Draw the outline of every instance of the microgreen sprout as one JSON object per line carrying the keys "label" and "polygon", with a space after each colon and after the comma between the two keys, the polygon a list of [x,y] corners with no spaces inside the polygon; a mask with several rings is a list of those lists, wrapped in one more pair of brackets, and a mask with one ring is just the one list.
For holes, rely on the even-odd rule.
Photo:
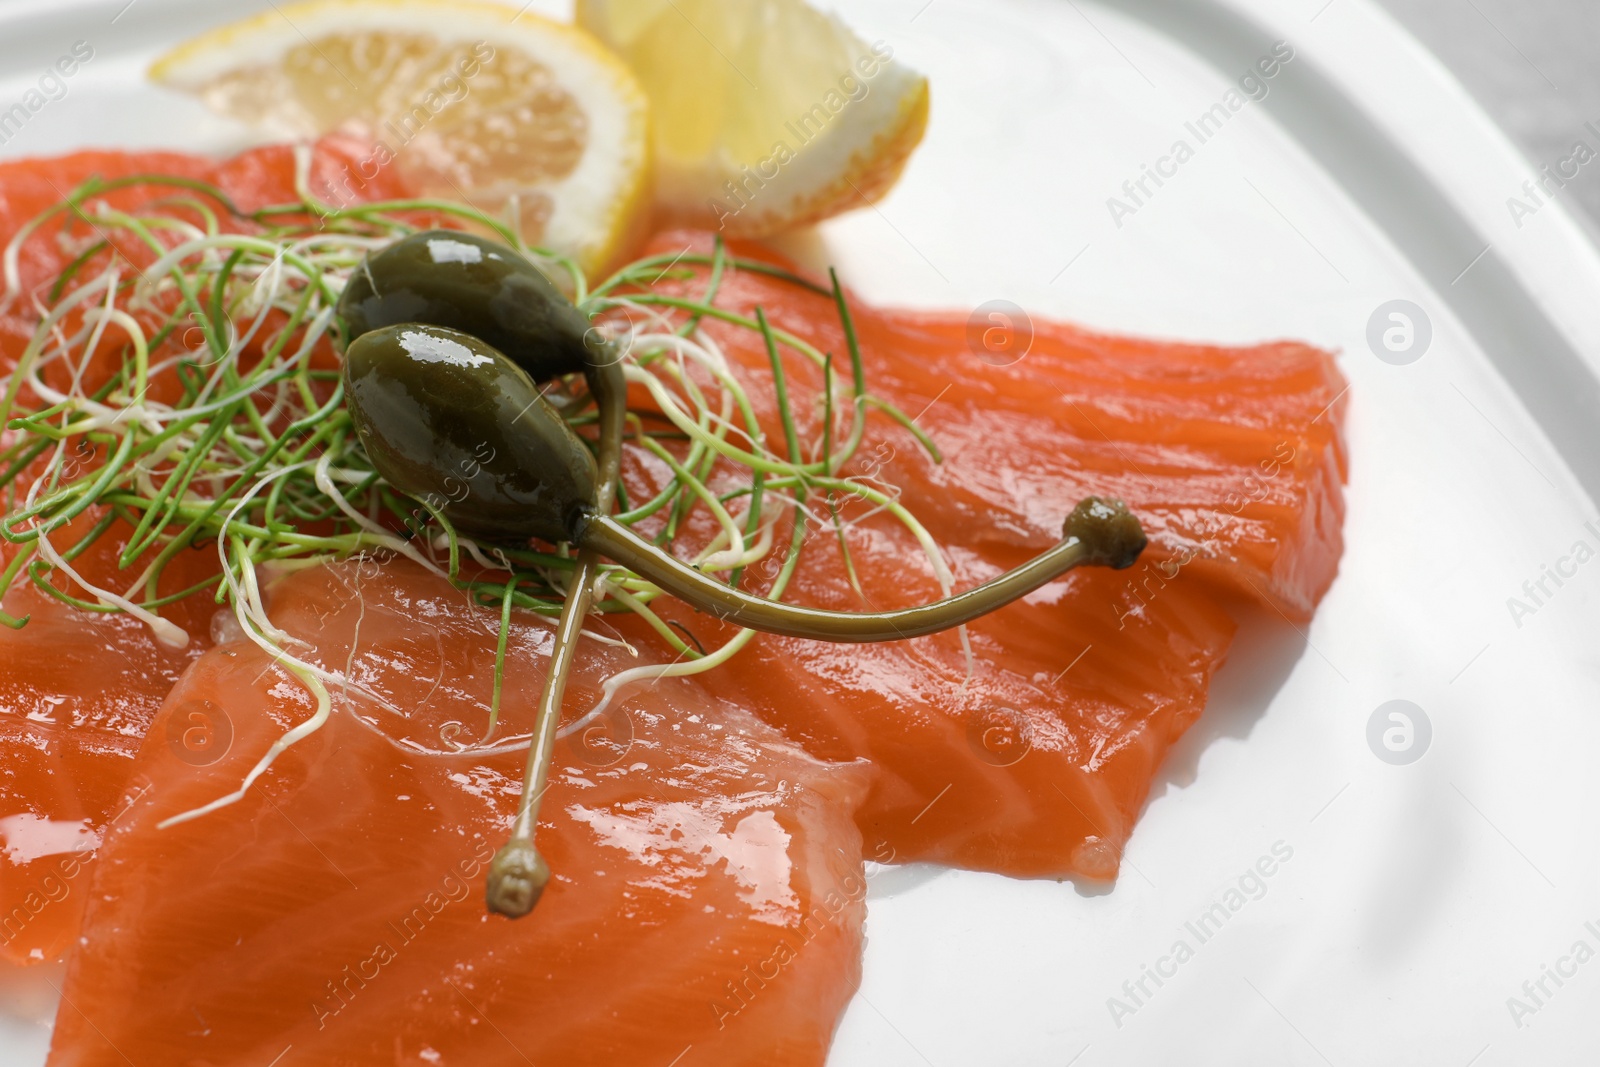
{"label": "microgreen sprout", "polygon": [[[317,665],[305,644],[273,623],[263,585],[268,572],[376,553],[404,556],[467,592],[498,629],[492,709],[469,752],[506,751],[535,741],[496,738],[509,628],[515,611],[558,617],[574,580],[595,566],[594,609],[638,615],[675,658],[622,671],[605,681],[600,701],[561,732],[581,729],[632,683],[711,670],[749,644],[749,628],[708,649],[655,611],[662,588],[626,567],[525,545],[479,542],[453,526],[441,501],[406,497],[380,477],[362,448],[345,401],[336,344],[338,297],[366,254],[421,229],[442,224],[491,233],[555,276],[622,354],[626,382],[649,402],[628,412],[626,442],[671,474],[649,499],[630,499],[619,487],[615,524],[689,555],[698,572],[738,587],[758,565],[769,564],[765,598],[783,596],[813,529],[828,530],[849,553],[839,499],[856,499],[892,516],[914,535],[946,595],[953,579],[937,546],[889,484],[846,470],[866,436],[869,411],[882,411],[932,445],[902,412],[870,394],[849,308],[836,278],[827,288],[768,264],[738,258],[718,242],[709,255],[646,256],[592,287],[572,262],[526,247],[502,221],[449,201],[413,199],[339,207],[316,202],[306,187],[302,152],[298,201],[244,212],[210,183],[156,174],[87,182],[16,233],[1,259],[7,307],[36,314],[35,332],[0,390],[0,488],[4,509],[0,595],[22,582],[84,611],[125,613],[141,620],[162,643],[181,648],[192,639],[165,611],[183,597],[209,596],[232,613],[241,632],[312,693],[315,711],[266,751],[234,792],[167,822],[192,818],[237,801],[285,749],[319,729],[333,711],[330,692],[350,689],[346,674]],[[804,338],[715,303],[723,279],[738,270],[758,272],[833,300],[848,351],[823,353]],[[745,385],[706,325],[712,322],[758,334],[767,348],[784,440],[768,443]],[[804,442],[782,367],[786,358],[808,361],[821,371],[821,440]],[[29,241],[58,242],[67,264],[42,287],[24,288],[22,256]],[[581,379],[563,382],[551,395],[574,430],[592,434],[596,413]],[[166,578],[175,559],[193,548],[216,553],[215,575],[179,590]],[[106,538],[118,565],[116,582],[88,577],[73,562]],[[676,543],[697,511],[710,516],[715,534],[702,546]],[[662,280],[703,279],[696,295],[663,291]],[[729,473],[741,472],[746,488],[728,492]],[[0,624],[18,628],[29,621],[0,612]]]}

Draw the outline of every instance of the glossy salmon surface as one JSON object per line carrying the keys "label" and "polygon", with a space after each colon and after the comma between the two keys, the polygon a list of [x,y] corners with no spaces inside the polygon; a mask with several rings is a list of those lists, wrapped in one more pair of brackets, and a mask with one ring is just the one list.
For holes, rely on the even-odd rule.
{"label": "glossy salmon surface", "polygon": [[[858,976],[864,885],[859,835],[849,817],[864,788],[865,767],[821,764],[757,719],[688,680],[664,681],[635,696],[625,711],[560,748],[537,840],[555,875],[532,916],[513,923],[483,910],[484,866],[505,838],[519,793],[525,751],[461,751],[486,729],[498,617],[411,563],[347,563],[294,574],[270,590],[272,616],[318,662],[339,668],[350,680],[323,729],[287,751],[240,803],[162,831],[159,821],[228,793],[277,736],[314,710],[305,690],[253,644],[228,642],[202,656],[170,694],[138,758],[128,809],[107,834],[98,856],[82,945],[72,957],[50,1063],[255,1065],[528,1064],[820,1065]],[[550,643],[550,626],[530,616],[511,632],[500,738],[526,736]],[[592,700],[599,678],[632,660],[623,650],[591,642],[573,691]],[[183,746],[173,721],[227,738],[203,755]]]}
{"label": "glossy salmon surface", "polygon": [[[995,355],[982,347],[967,316],[878,310],[851,300],[869,390],[913,417],[944,454],[936,463],[905,429],[875,414],[862,449],[842,473],[894,489],[940,543],[959,589],[987,580],[1055,542],[1070,507],[1089,493],[1122,497],[1149,531],[1153,544],[1129,571],[1080,570],[969,626],[972,658],[953,633],[886,645],[846,646],[762,636],[710,681],[829,760],[867,759],[876,770],[872,794],[857,816],[870,847],[882,844],[900,857],[1017,875],[1111,878],[1166,750],[1198,716],[1235,630],[1228,599],[1259,599],[1290,618],[1303,618],[1332,582],[1342,547],[1344,448],[1340,428],[1345,384],[1330,354],[1298,343],[1231,349],[1108,338],[1067,325],[1037,322],[1026,356]],[[846,515],[841,530],[816,522],[788,600],[843,610],[883,610],[935,599],[941,592],[917,544],[903,526],[844,492],[833,498]],[[751,316],[759,305],[770,319],[847,365],[847,344],[831,298],[753,270],[729,270],[721,280],[716,305]],[[738,370],[770,439],[782,439],[765,347],[760,335],[713,322],[705,327]],[[820,373],[793,354],[785,359],[802,437],[821,438]],[[704,234],[663,234],[654,248],[665,256],[712,249]],[[672,284],[686,295],[705,291],[707,268]],[[835,400],[835,440],[846,434],[845,401]],[[683,625],[717,632],[704,616],[683,613]],[[757,248],[739,253],[776,263]]]}
{"label": "glossy salmon surface", "polygon": [[[127,616],[79,611],[22,579],[0,605],[13,618],[30,618],[22,629],[0,628],[0,960],[31,962],[58,957],[75,930],[82,899],[82,872],[126,787],[132,759],[157,709],[185,666],[210,645],[209,621],[215,609],[209,591],[169,607],[163,613],[187,631],[190,644],[181,650],[163,646],[143,623]],[[92,177],[110,181],[137,173],[213,182],[242,210],[295,201],[293,151],[282,146],[254,150],[223,162],[175,153],[84,152],[56,158],[0,164],[0,244]],[[62,221],[57,217],[19,246],[17,275],[21,290],[0,313],[0,371],[12,368],[38,323],[34,300],[48,301],[49,290],[64,267],[99,238],[84,219]],[[129,528],[117,520],[111,534],[73,562],[78,572],[94,584],[120,592],[134,582],[144,562],[122,570],[115,564]],[[216,548],[207,546],[181,554],[161,581],[162,594],[182,590],[217,572]],[[188,189],[143,186],[110,191],[96,201],[127,212]],[[312,174],[337,174],[357,157],[355,148],[329,141],[312,153]],[[53,538],[65,550],[104,516],[97,508]],[[69,451],[60,461],[69,476],[97,462],[96,456]],[[117,254],[131,264],[147,263],[152,252],[123,244]],[[366,190],[372,197],[396,195],[401,188],[381,178]],[[251,224],[220,211],[219,226],[247,231]],[[59,589],[83,595],[58,573],[52,583]],[[181,334],[156,353],[175,352],[186,342]],[[12,483],[16,489],[32,480],[32,469]],[[10,559],[10,547],[0,543],[0,560]]]}
{"label": "glossy salmon surface", "polygon": [[[20,630],[0,628],[0,808],[0,957],[23,964],[58,958],[74,936],[88,881],[85,875],[106,824],[120,806],[134,756],[160,703],[190,661],[209,644],[209,622],[214,610],[207,597],[192,597],[169,609],[167,616],[195,635],[187,649],[171,649],[153,638],[146,624],[127,615],[79,611],[26,583],[4,599],[5,611],[30,619]],[[126,539],[110,537],[73,561],[80,574],[93,581],[114,583],[119,575],[114,558]],[[186,553],[168,575],[163,588],[179,589],[215,571],[215,555]]]}

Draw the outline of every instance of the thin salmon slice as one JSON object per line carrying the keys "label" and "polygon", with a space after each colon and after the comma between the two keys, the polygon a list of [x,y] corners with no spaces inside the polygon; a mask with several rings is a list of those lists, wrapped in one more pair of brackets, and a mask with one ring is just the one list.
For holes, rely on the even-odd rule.
{"label": "thin salmon slice", "polygon": [[[894,486],[942,545],[1008,545],[1038,551],[1058,541],[1062,521],[1078,501],[1091,494],[1121,498],[1138,514],[1152,540],[1145,567],[1165,560],[1221,586],[1275,606],[1298,621],[1306,618],[1332,582],[1342,550],[1343,492],[1347,463],[1342,427],[1347,385],[1331,353],[1297,342],[1229,348],[1100,335],[1066,323],[1034,320],[1026,356],[994,355],[981,347],[981,333],[965,314],[877,309],[850,297],[871,393],[900,406],[937,443],[945,462],[934,464],[908,431],[879,420],[850,473],[874,473]],[[787,329],[832,355],[848,381],[847,347],[832,299],[752,271],[731,271],[722,280],[716,304],[749,315],[759,305],[775,327]],[[748,374],[743,378],[769,435],[781,434],[760,335],[710,321],[706,328]],[[687,250],[710,253],[710,236],[688,231],[660,235],[650,250],[671,256]],[[820,376],[808,362],[791,357],[787,371],[802,389],[820,392]],[[703,267],[692,280],[663,281],[658,288],[698,295],[706,287]],[[736,245],[735,253],[792,270],[793,265],[757,246]],[[795,412],[805,431],[821,433],[815,406]]]}
{"label": "thin salmon slice", "polygon": [[[188,663],[209,644],[209,622],[213,609],[208,597],[186,597],[165,614],[196,637],[188,649],[172,649],[153,639],[144,623],[125,614],[93,613],[72,608],[25,582],[4,599],[5,611],[30,620],[20,631],[0,627],[0,851],[0,954],[16,963],[57,959],[75,934],[84,898],[85,872],[106,823],[121,802],[135,754],[160,703]],[[73,562],[88,580],[109,585],[129,580],[115,567],[115,557],[127,542],[115,529]],[[215,555],[185,552],[163,576],[162,593],[187,588],[215,571]],[[101,517],[90,512],[67,528],[64,545]]]}
{"label": "thin salmon slice", "polygon": [[[969,626],[971,668],[956,634],[944,634],[895,644],[846,646],[762,636],[705,684],[746,706],[827,759],[868,759],[875,770],[872,791],[856,817],[870,848],[890,851],[901,861],[923,861],[1019,876],[1115,878],[1124,848],[1167,750],[1198,717],[1236,629],[1232,617],[1200,582],[1175,582],[1120,626],[1104,614],[1105,603],[1123,595],[1128,578],[1115,572],[1083,570]],[[886,610],[937,597],[939,589],[928,576],[908,582],[906,561],[917,551],[907,534],[851,530],[855,571],[872,607]],[[864,610],[839,557],[819,552],[801,564],[792,600],[845,610]],[[958,588],[986,581],[1025,556],[957,549],[951,553]]]}
{"label": "thin salmon slice", "polygon": [[[1178,577],[1119,621],[1105,607],[1128,592],[1128,574],[1086,568],[970,625],[971,662],[955,632],[887,644],[843,645],[759,635],[744,651],[702,678],[704,687],[751,710],[825,760],[868,760],[872,769],[872,789],[856,816],[870,853],[1018,876],[1115,878],[1125,846],[1167,750],[1201,714],[1213,675],[1224,659],[1237,625],[1213,587]],[[940,590],[910,533],[887,522],[867,517],[847,529],[859,595],[827,528],[813,534],[785,600],[843,611],[890,610],[938,598]],[[974,586],[1027,559],[1023,550],[946,546],[957,588]],[[679,606],[656,604],[657,611],[708,645],[731,635],[706,617]],[[637,645],[649,641],[637,622],[616,624]]]}
{"label": "thin salmon slice", "polygon": [[[1098,337],[1070,326],[1037,322],[1033,352],[1012,367],[990,366],[968,348],[965,318],[876,310],[852,299],[870,390],[916,417],[945,453],[942,465],[931,462],[909,432],[875,417],[865,446],[847,472],[888,481],[943,546],[959,589],[985,581],[1058,540],[1064,515],[1086,494],[1121,496],[1152,533],[1152,547],[1130,571],[1081,570],[970,626],[971,665],[955,634],[865,648],[762,637],[704,684],[754,711],[825,759],[871,761],[873,789],[857,817],[870,848],[889,848],[897,857],[1026,876],[1111,878],[1166,751],[1198,717],[1236,629],[1226,600],[1259,599],[1290,617],[1304,617],[1333,580],[1341,547],[1344,383],[1329,353],[1294,344],[1232,350]],[[816,526],[787,599],[840,610],[885,610],[934,599],[940,591],[913,538],[896,521],[845,501],[846,534],[859,591],[826,523]],[[754,271],[731,271],[722,282],[717,305],[749,315],[758,304],[771,320],[845,362],[845,341],[830,299]],[[707,326],[737,370],[771,440],[782,440],[766,351],[759,335],[713,323]],[[820,439],[820,373],[800,358],[786,360],[803,440]],[[672,234],[657,241],[660,253],[711,249],[705,235]],[[673,619],[705,636],[723,633],[705,617],[681,610]],[[703,291],[706,271],[674,284],[686,294]],[[703,517],[683,538],[701,544],[711,531]],[[637,461],[628,470],[642,479],[650,467]]]}
{"label": "thin salmon slice", "polygon": [[[226,159],[164,151],[136,152],[93,150],[0,163],[0,242],[9,243],[21,227],[54,206],[92,177],[109,181],[137,175],[155,175],[203,181],[220,188],[242,212],[301,200],[295,189],[295,150],[289,145],[273,145],[252,149]],[[16,264],[23,294],[44,293],[68,263],[102,235],[80,219],[64,222],[59,215],[22,246]],[[322,180],[337,181],[369,153],[362,143],[333,135],[314,144],[309,162],[308,183],[311,188],[327,188]],[[26,295],[0,314],[0,352],[7,368],[31,336],[37,319]],[[94,198],[122,211],[137,208],[165,195],[190,195],[191,190],[138,185],[97,194]],[[384,170],[362,192],[363,199],[378,200],[408,195],[410,190],[393,175]],[[153,258],[148,249],[127,241],[113,242],[119,254],[132,263],[144,263]],[[223,230],[249,231],[251,225],[224,212],[216,220]]]}
{"label": "thin salmon slice", "polygon": [[[230,791],[275,738],[312,711],[307,692],[251,643],[225,643],[199,659],[169,696],[140,755],[127,809],[101,845],[81,947],[72,956],[49,1064],[205,1064],[209,1067],[419,1065],[820,1065],[858,976],[864,889],[860,839],[850,816],[864,789],[865,768],[822,764],[760,721],[689,680],[665,681],[637,695],[600,736],[579,734],[559,752],[537,839],[556,875],[531,917],[513,923],[483,911],[484,865],[507,834],[519,791],[524,751],[458,752],[487,725],[498,616],[410,563],[363,562],[302,571],[270,589],[273,620],[309,645],[308,657],[349,674],[325,727],[287,752],[240,803],[162,831],[156,823]],[[511,634],[499,739],[526,737],[550,646],[550,625],[519,614]],[[591,700],[603,675],[635,662],[621,649],[588,640],[574,692]],[[208,763],[168,740],[171,722],[205,724],[230,738]]]}
{"label": "thin salmon slice", "polygon": [[[1341,428],[1346,384],[1330,353],[1296,342],[1228,349],[1098,335],[1067,324],[1038,322],[1031,352],[1017,362],[994,367],[973,355],[967,318],[945,313],[899,313],[869,318],[865,341],[874,351],[898,354],[881,362],[876,387],[920,417],[918,424],[938,441],[946,462],[928,465],[905,437],[884,467],[885,478],[905,486],[904,503],[925,515],[938,538],[1039,548],[1058,538],[1062,517],[1086,494],[1123,498],[1137,512],[1153,542],[1142,575],[1164,561],[1301,620],[1308,618],[1335,578],[1342,547],[1346,458]],[[1125,599],[1113,603],[1127,610],[1139,604]]]}
{"label": "thin salmon slice", "polygon": [[[84,613],[41,592],[24,579],[5,598],[3,609],[14,617],[31,616],[22,630],[0,629],[0,961],[29,962],[55,958],[75,934],[85,870],[103,828],[125,791],[135,752],[161,702],[186,665],[209,646],[209,621],[214,608],[209,596],[195,596],[163,611],[191,634],[189,648],[175,651],[157,642],[143,624],[127,616]],[[88,152],[0,165],[0,244],[92,176],[110,180],[133,174],[158,174],[214,182],[243,210],[295,201],[293,152],[287,147],[261,148],[224,161],[173,153]],[[96,236],[82,221],[48,225],[22,245],[17,268],[23,291],[43,299],[61,270]],[[74,562],[87,579],[110,589],[125,589],[144,563],[122,572],[114,564],[128,531],[119,521],[105,539]],[[0,314],[0,369],[9,370],[31,337],[37,319],[26,295]],[[162,594],[184,589],[216,572],[216,552],[209,548],[181,555],[163,578]],[[313,174],[334,175],[360,157],[359,146],[327,140],[312,155]],[[102,199],[128,211],[174,191],[137,187],[109,192]],[[53,539],[64,548],[102,517],[93,510]],[[367,190],[373,196],[400,195],[402,188],[386,178]],[[123,249],[136,262],[149,261],[147,248]]]}

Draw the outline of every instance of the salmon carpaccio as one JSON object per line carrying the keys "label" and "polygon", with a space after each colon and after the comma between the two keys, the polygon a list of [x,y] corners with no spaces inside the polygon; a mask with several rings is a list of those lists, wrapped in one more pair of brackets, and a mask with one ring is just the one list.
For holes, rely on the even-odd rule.
{"label": "salmon carpaccio", "polygon": [[[570,752],[559,765],[539,836],[560,879],[532,919],[515,925],[481,915],[482,864],[513,808],[521,754],[452,754],[484,721],[495,624],[446,587],[403,564],[346,564],[281,580],[271,591],[272,618],[353,680],[321,732],[290,751],[241,803],[194,823],[157,832],[159,819],[231,790],[276,735],[310,711],[303,692],[252,646],[235,643],[205,653],[169,696],[132,765],[126,754],[62,770],[124,799],[108,832],[109,807],[71,817],[106,840],[90,878],[82,947],[74,953],[52,1063],[140,1062],[291,1063],[674,1062],[819,1063],[858,968],[861,853],[1021,875],[1111,878],[1165,752],[1199,714],[1235,630],[1227,601],[1255,598],[1294,620],[1306,617],[1332,581],[1341,549],[1343,382],[1329,353],[1294,343],[1231,349],[1117,339],[1040,321],[1028,357],[1002,368],[976,358],[966,315],[881,311],[853,301],[870,391],[909,411],[945,452],[937,465],[886,415],[870,414],[867,443],[846,473],[890,482],[942,546],[958,587],[978,583],[1055,542],[1070,507],[1086,494],[1121,495],[1153,534],[1151,550],[1131,571],[1079,570],[969,627],[971,661],[954,633],[890,645],[842,647],[763,636],[714,673],[624,692],[619,706],[634,747],[616,764]],[[787,599],[846,610],[895,608],[939,595],[930,567],[902,526],[843,500],[849,567],[825,524],[814,529]],[[717,303],[767,315],[845,363],[831,300],[759,272],[730,270]],[[503,736],[514,737],[540,681],[548,628],[518,620]],[[781,438],[760,338],[711,324],[773,440]],[[568,708],[586,707],[602,674],[636,662],[589,643]],[[192,722],[229,724],[227,756],[199,768],[179,740]],[[640,500],[662,484],[663,467],[630,447],[628,490]],[[647,659],[672,657],[638,620],[611,620]],[[727,636],[706,617],[668,607],[663,612],[702,637]],[[708,235],[667,234],[656,250],[710,249]],[[814,400],[818,375],[791,359],[792,389]],[[106,638],[117,657],[147,638],[131,627]],[[819,437],[818,406],[798,405],[806,439]],[[686,525],[683,548],[706,534],[703,514]],[[705,271],[660,284],[697,292]],[[147,708],[167,682],[148,678]]]}
{"label": "salmon carpaccio", "polygon": [[[311,1067],[677,1064],[681,1067],[815,1067],[823,1062],[839,1015],[858,982],[865,886],[859,836],[851,821],[868,768],[818,762],[771,727],[690,680],[666,680],[637,695],[606,740],[574,740],[559,748],[537,838],[554,874],[532,918],[515,922],[484,913],[483,867],[508,834],[520,791],[525,745],[462,753],[487,723],[499,616],[413,564],[351,561],[288,576],[270,589],[272,620],[310,648],[303,655],[349,677],[326,726],[285,753],[240,803],[162,831],[156,823],[231,792],[270,742],[313,710],[307,691],[252,643],[226,642],[200,657],[169,696],[135,764],[134,786],[97,859],[82,946],[72,953],[49,1064],[76,1067],[116,1063]],[[551,643],[551,626],[531,615],[510,633],[501,737],[527,736]],[[625,651],[588,640],[573,696],[592,701],[601,679],[632,662]],[[181,728],[203,728],[229,740],[201,758],[181,743]]]}
{"label": "salmon carpaccio", "polygon": [[[144,625],[126,616],[85,613],[43,593],[24,580],[15,585],[2,604],[7,614],[31,619],[20,631],[0,627],[0,961],[33,962],[56,958],[76,931],[85,867],[128,782],[129,766],[154,714],[185,666],[206,648],[212,607],[208,596],[190,598],[165,612],[191,635],[187,649],[171,649],[156,641]],[[109,181],[132,174],[158,174],[213,183],[243,210],[296,201],[293,151],[281,146],[254,150],[225,161],[175,153],[80,152],[61,157],[0,164],[0,245],[93,176]],[[93,235],[84,222],[47,224],[21,245],[17,266],[22,295],[0,314],[0,371],[9,371],[33,334],[37,319],[32,306]],[[125,543],[126,526],[121,524],[74,564],[86,579],[107,588],[126,589],[144,562],[120,571],[114,560]],[[216,573],[215,549],[208,548],[181,555],[164,577],[160,593],[175,592]],[[331,138],[315,146],[310,161],[312,178],[337,176],[362,157],[362,146]],[[111,191],[97,198],[120,210],[132,210],[180,189],[136,187]],[[361,191],[374,198],[398,195],[402,188],[382,174]],[[103,517],[93,509],[65,531],[62,545]],[[151,259],[148,249],[118,249],[135,263]],[[228,227],[231,216],[219,212],[219,223]],[[0,561],[10,556],[0,543]]]}

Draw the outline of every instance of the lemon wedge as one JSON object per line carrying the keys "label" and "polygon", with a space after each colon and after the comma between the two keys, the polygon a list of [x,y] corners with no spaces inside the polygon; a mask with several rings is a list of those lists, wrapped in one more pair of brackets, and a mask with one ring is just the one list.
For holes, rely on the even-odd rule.
{"label": "lemon wedge", "polygon": [[212,109],[285,137],[308,137],[341,130],[365,139],[374,147],[346,190],[313,190],[324,198],[359,197],[359,183],[391,165],[422,193],[465,201],[492,215],[512,211],[528,243],[571,255],[591,273],[616,262],[643,235],[650,213],[650,103],[624,63],[585,31],[503,5],[445,0],[312,0],[284,5],[193,38],[160,58],[149,72],[156,83],[196,95]]}
{"label": "lemon wedge", "polygon": [[900,63],[887,43],[867,44],[837,17],[797,0],[577,0],[577,20],[631,64],[653,105],[657,204],[664,221],[719,228],[730,236],[761,237],[878,201],[894,184],[925,131],[929,107],[928,80]]}

